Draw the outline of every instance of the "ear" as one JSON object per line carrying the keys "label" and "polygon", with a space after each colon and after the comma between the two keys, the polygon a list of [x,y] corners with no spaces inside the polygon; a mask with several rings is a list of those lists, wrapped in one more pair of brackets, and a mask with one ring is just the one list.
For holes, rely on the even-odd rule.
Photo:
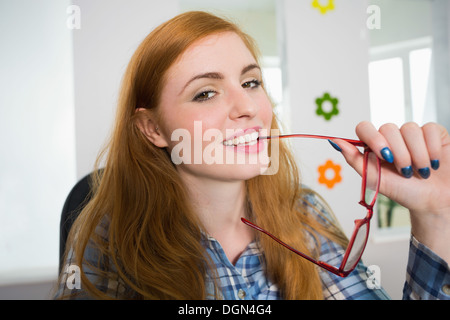
{"label": "ear", "polygon": [[144,108],[137,108],[136,111],[136,124],[142,133],[156,146],[160,148],[164,148],[168,146],[167,142],[158,125],[152,113],[148,110]]}

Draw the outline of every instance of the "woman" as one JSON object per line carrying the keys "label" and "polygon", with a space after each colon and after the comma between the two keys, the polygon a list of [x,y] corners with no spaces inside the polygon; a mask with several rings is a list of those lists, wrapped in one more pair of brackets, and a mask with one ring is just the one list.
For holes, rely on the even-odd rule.
{"label": "woman", "polygon": [[[260,299],[387,298],[383,290],[369,290],[366,285],[365,268],[360,264],[347,278],[340,278],[293,254],[241,222],[241,217],[254,221],[300,251],[321,259],[328,255],[333,260],[349,243],[316,193],[302,188],[294,158],[281,140],[277,143],[276,171],[268,174],[269,143],[259,136],[278,128],[269,99],[263,86],[256,48],[251,39],[233,24],[205,12],[190,12],[182,14],[163,24],[149,34],[132,57],[123,81],[115,127],[107,152],[106,164],[96,187],[93,200],[85,208],[72,229],[67,255],[67,263],[81,266],[81,288],[67,289],[67,274],[62,273],[57,297],[159,299]],[[421,128],[410,123],[400,129],[389,124],[378,131],[365,121],[356,128],[357,135],[383,160],[381,192],[410,209],[413,235],[410,263],[416,268],[426,257],[441,266],[441,275],[448,283],[450,254],[447,245],[450,241],[450,196],[449,187],[450,137],[440,125],[429,124]],[[343,140],[334,140],[344,157],[357,172],[362,173],[362,156],[355,147]],[[406,285],[405,298],[433,298],[410,276]],[[436,297],[445,297],[438,282],[430,291],[437,290]],[[411,176],[411,168],[421,168],[420,175]],[[429,173],[430,160],[437,171]]]}

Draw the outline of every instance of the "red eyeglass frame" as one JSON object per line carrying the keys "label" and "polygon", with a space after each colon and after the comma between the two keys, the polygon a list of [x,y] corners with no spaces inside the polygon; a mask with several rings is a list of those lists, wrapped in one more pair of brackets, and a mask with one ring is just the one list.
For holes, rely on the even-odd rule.
{"label": "red eyeglass frame", "polygon": [[[362,176],[361,199],[358,203],[367,209],[367,213],[366,218],[354,220],[355,227],[346,250],[342,261],[338,269],[337,268],[327,263],[313,258],[293,248],[265,230],[242,217],[241,221],[247,225],[267,235],[281,245],[300,256],[321,267],[341,277],[346,277],[353,271],[360,260],[365,249],[369,235],[370,225],[370,221],[373,215],[373,208],[376,201],[379,190],[381,175],[381,163],[379,158],[375,156],[377,162],[378,178],[374,196],[370,204],[366,203],[365,196],[367,185],[367,170],[369,154],[373,152],[364,142],[357,140],[334,137],[318,135],[300,134],[289,134],[285,135],[260,137],[260,139],[293,138],[311,138],[332,140],[337,139],[343,140],[357,147],[364,147],[364,162]],[[344,270],[345,267],[359,230],[363,225],[367,225],[365,239],[358,258],[351,267]]]}

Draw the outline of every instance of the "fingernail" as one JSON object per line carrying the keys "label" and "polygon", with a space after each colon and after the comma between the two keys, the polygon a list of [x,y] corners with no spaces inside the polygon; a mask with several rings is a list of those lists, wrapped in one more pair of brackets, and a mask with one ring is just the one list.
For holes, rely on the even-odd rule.
{"label": "fingernail", "polygon": [[402,175],[406,178],[411,178],[413,174],[413,171],[412,166],[408,166],[401,169],[401,171]]}
{"label": "fingernail", "polygon": [[427,179],[430,175],[430,169],[427,167],[423,168],[422,168],[418,170],[419,173],[422,178]]}
{"label": "fingernail", "polygon": [[394,159],[393,155],[391,151],[388,147],[384,147],[380,152],[382,156],[384,159],[385,160],[390,163],[393,163]]}
{"label": "fingernail", "polygon": [[342,152],[342,150],[337,144],[332,141],[328,139],[329,143],[331,144],[334,149],[340,152]]}
{"label": "fingernail", "polygon": [[439,160],[431,160],[431,165],[432,169],[437,170],[439,168],[440,164]]}

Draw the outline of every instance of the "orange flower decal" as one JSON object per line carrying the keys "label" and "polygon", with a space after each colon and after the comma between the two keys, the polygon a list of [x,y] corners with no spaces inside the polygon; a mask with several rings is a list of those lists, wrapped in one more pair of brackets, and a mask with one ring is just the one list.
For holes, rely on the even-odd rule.
{"label": "orange flower decal", "polygon": [[[318,167],[319,175],[319,177],[318,182],[321,184],[325,184],[329,189],[333,188],[335,184],[341,182],[342,178],[340,174],[341,170],[341,166],[337,164],[334,164],[331,160],[327,160],[325,164],[321,166]],[[326,174],[331,170],[334,174],[330,179],[330,175]]]}

